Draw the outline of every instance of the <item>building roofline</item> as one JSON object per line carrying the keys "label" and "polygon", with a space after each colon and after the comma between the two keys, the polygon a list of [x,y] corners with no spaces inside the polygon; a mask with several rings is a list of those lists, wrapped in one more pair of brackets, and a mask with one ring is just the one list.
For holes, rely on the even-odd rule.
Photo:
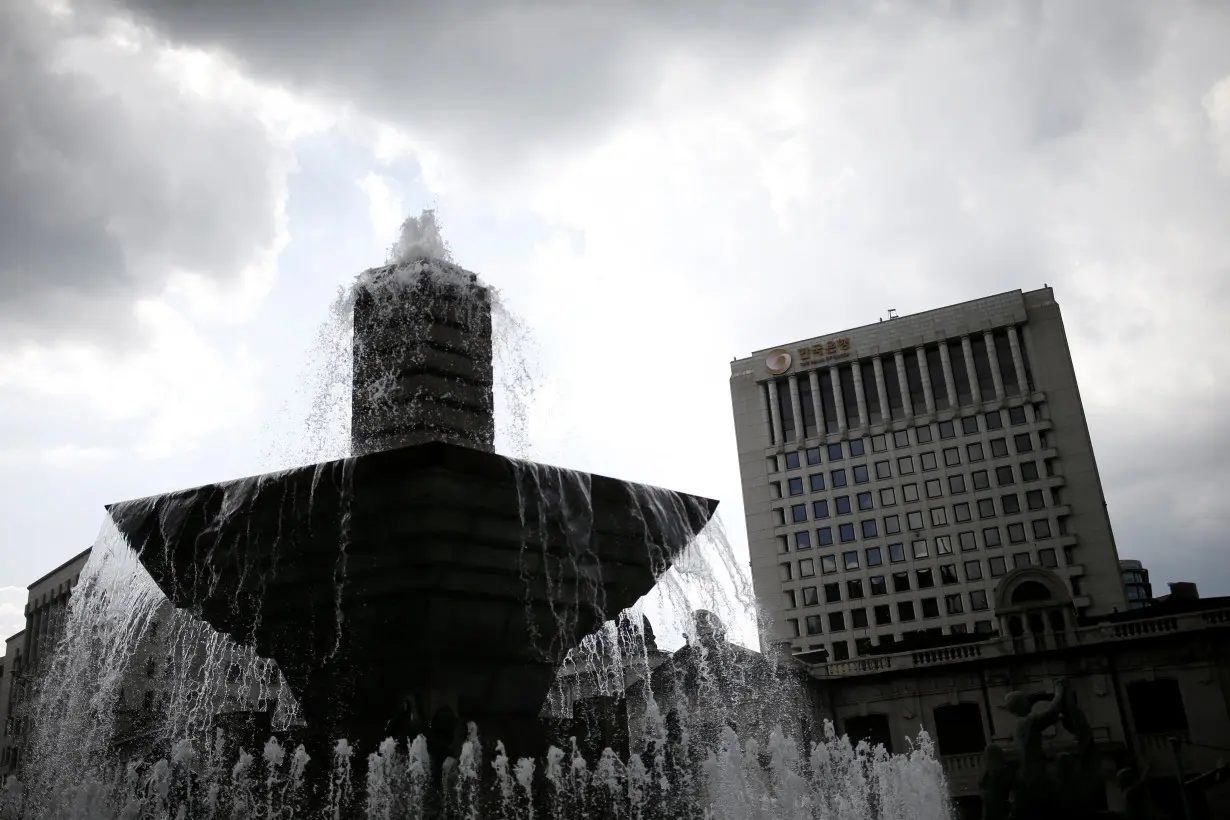
{"label": "building roofline", "polygon": [[23,636],[26,630],[23,628],[17,632],[5,639],[6,644],[7,643],[12,641]]}
{"label": "building roofline", "polygon": [[767,348],[759,349],[744,357],[735,359],[734,364],[752,360],[762,353],[780,347],[786,348],[798,345],[815,338],[839,334],[850,333],[875,327],[886,322],[890,322],[909,317],[916,317],[940,311],[963,307],[999,297],[1016,294],[1024,295],[1052,289],[1046,286],[1027,291],[1019,288],[975,298],[952,304],[900,316],[893,319],[881,320],[858,326],[835,330],[784,343],[778,344]]}
{"label": "building roofline", "polygon": [[93,547],[90,547],[66,561],[32,583],[27,588],[28,592],[35,587],[57,573],[79,560],[89,555]]}

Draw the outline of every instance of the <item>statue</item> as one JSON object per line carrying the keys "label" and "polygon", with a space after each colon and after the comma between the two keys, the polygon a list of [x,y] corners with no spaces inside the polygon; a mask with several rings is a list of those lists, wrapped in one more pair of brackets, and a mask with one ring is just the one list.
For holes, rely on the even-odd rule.
{"label": "statue", "polygon": [[983,802],[982,820],[1009,820],[1011,794],[1015,779],[1014,771],[1005,759],[1002,748],[995,745],[988,745],[985,750],[984,770],[979,784]]}

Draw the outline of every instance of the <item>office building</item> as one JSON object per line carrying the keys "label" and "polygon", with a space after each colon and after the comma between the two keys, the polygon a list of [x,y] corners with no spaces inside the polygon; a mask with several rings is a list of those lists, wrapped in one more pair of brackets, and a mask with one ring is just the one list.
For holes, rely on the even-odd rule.
{"label": "office building", "polygon": [[775,632],[769,639],[790,641],[795,653],[812,651],[835,660],[889,649],[918,635],[998,631],[993,610],[997,583],[1015,569],[1042,566],[1064,580],[1074,606],[1069,617],[1088,618],[1126,608],[1118,558],[1060,310],[1050,288],[1014,291],[766,349],[732,363],[731,387],[753,578],[757,597]]}
{"label": "office building", "polygon": [[1122,575],[1128,609],[1139,609],[1153,604],[1152,586],[1149,579],[1149,573],[1139,560],[1125,559],[1120,561],[1120,568]]}

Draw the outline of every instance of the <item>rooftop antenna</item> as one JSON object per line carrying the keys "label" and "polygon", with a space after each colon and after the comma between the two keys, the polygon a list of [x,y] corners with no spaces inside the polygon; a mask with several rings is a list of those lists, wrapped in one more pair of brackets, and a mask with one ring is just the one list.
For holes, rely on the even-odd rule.
{"label": "rooftop antenna", "polygon": [[888,319],[894,319],[898,318],[897,311],[896,309],[888,309]]}

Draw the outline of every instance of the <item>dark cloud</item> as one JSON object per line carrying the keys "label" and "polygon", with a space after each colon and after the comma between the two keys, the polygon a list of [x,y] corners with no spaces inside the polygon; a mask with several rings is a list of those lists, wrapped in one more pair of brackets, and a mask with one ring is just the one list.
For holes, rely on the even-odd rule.
{"label": "dark cloud", "polygon": [[201,273],[223,283],[233,281],[257,250],[273,242],[278,198],[277,157],[263,127],[248,111],[195,98],[178,87],[179,79],[159,70],[157,47],[139,32],[120,30],[103,17],[52,16],[34,2],[0,3],[0,190],[0,343],[98,338],[100,333],[119,334],[132,326],[131,305],[135,299],[160,293],[173,270]]}

